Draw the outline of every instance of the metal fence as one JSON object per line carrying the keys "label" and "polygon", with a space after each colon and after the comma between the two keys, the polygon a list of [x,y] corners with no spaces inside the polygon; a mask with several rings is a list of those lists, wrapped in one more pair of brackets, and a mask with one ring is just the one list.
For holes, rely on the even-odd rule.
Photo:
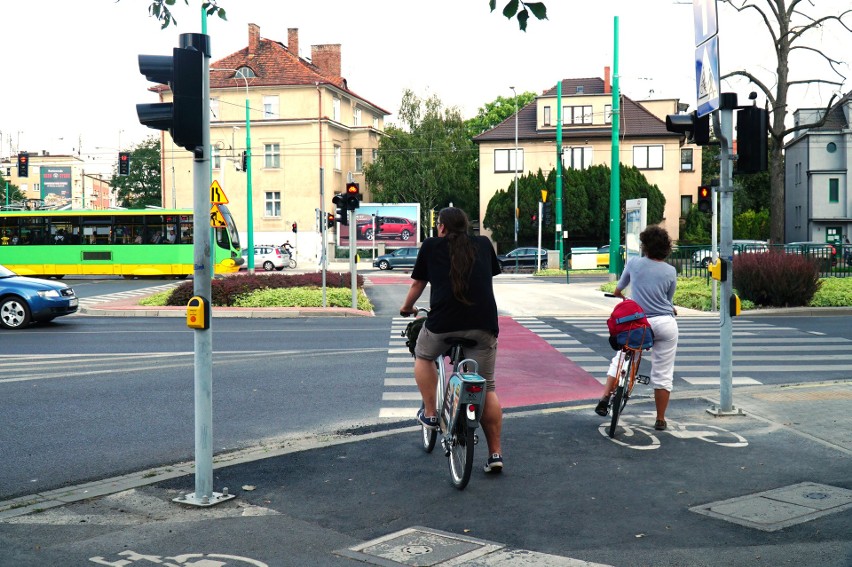
{"label": "metal fence", "polygon": [[[740,254],[764,254],[773,253],[802,254],[811,259],[818,265],[820,277],[852,277],[852,245],[824,245],[802,244],[773,245],[749,244],[747,245],[734,245],[734,259]],[[669,258],[667,262],[675,267],[681,277],[704,277],[708,275],[707,266],[711,259],[711,248],[707,246],[677,246]]]}

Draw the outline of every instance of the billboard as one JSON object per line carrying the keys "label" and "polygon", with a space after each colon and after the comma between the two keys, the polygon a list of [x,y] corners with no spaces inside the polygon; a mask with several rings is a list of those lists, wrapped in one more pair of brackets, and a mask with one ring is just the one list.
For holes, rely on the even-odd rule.
{"label": "billboard", "polygon": [[71,167],[40,166],[41,198],[48,207],[65,205],[71,202],[72,194],[72,178]]}
{"label": "billboard", "polygon": [[[387,246],[396,248],[407,247],[418,247],[420,240],[420,203],[366,203],[362,202],[359,208],[355,210],[355,224],[356,246],[364,248],[373,246],[375,242],[384,242]],[[350,227],[337,225],[337,246],[349,246],[349,239]],[[384,221],[380,233],[376,228],[375,222],[377,217],[381,217]]]}

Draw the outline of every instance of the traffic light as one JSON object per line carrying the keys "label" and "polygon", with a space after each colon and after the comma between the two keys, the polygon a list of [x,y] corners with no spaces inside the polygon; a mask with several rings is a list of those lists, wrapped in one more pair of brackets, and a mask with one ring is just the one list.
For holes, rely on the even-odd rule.
{"label": "traffic light", "polygon": [[29,156],[28,152],[19,152],[17,160],[17,174],[19,178],[23,177],[24,178],[28,177],[28,163]]}
{"label": "traffic light", "polygon": [[359,184],[350,182],[346,184],[346,201],[345,201],[347,210],[355,210],[359,208],[359,203],[362,197],[359,191]]}
{"label": "traffic light", "polygon": [[375,219],[375,224],[376,234],[378,234],[382,233],[383,229],[383,225],[385,221],[385,218],[380,216],[376,216]]}
{"label": "traffic light", "polygon": [[532,214],[530,217],[531,224],[534,225],[536,224],[537,220],[537,216],[536,214]]}
{"label": "traffic light", "polygon": [[710,214],[712,213],[711,191],[711,187],[706,185],[702,185],[698,187],[697,198],[697,203],[698,209],[701,213]]}
{"label": "traffic light", "polygon": [[666,116],[666,127],[668,131],[678,133],[687,137],[688,142],[701,146],[709,144],[709,127],[710,113],[704,116],[699,118],[694,110],[691,114],[671,114]]}
{"label": "traffic light", "polygon": [[764,109],[756,107],[744,107],[737,112],[737,148],[736,173],[743,174],[755,173],[766,171],[768,166],[768,131],[769,127],[768,112]]}
{"label": "traffic light", "polygon": [[349,196],[344,193],[339,194],[335,194],[332,200],[336,207],[335,216],[335,221],[341,225],[348,226],[348,204]]}
{"label": "traffic light", "polygon": [[542,209],[542,220],[544,225],[548,225],[552,223],[551,212],[551,203],[545,202],[544,201]]}
{"label": "traffic light", "polygon": [[297,233],[297,223],[295,222],[293,222],[291,227],[292,231],[294,234]]}
{"label": "traffic light", "polygon": [[[170,132],[175,144],[191,151],[203,145],[202,134],[205,113],[209,112],[207,102],[203,98],[203,53],[193,46],[174,48],[172,56],[138,55],[140,72],[150,81],[166,85],[172,90],[173,102],[136,104],[137,112],[140,123],[151,128]],[[197,42],[207,46],[206,36],[199,34],[181,34],[181,45],[191,43],[197,37],[202,37]]]}
{"label": "traffic light", "polygon": [[120,152],[118,162],[118,169],[119,175],[125,176],[129,175],[130,153],[128,152]]}
{"label": "traffic light", "polygon": [[335,225],[335,217],[332,213],[328,213],[326,218],[327,228],[333,228]]}
{"label": "traffic light", "polygon": [[247,172],[248,160],[248,155],[246,151],[243,151],[241,155],[241,160],[240,164],[241,168],[240,170],[245,172],[246,170]]}

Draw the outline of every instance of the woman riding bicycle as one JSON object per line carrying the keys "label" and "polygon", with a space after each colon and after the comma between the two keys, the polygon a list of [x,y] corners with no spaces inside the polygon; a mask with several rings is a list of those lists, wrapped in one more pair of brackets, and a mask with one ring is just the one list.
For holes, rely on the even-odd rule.
{"label": "woman riding bicycle", "polygon": [[[677,313],[672,301],[676,289],[677,275],[675,268],[664,261],[672,251],[671,240],[666,230],[656,225],[648,227],[639,235],[643,257],[633,258],[627,263],[614,293],[618,297],[624,297],[621,292],[630,284],[632,298],[643,309],[654,333],[654,345],[652,349],[650,383],[654,390],[656,409],[655,430],[664,430],[667,426],[665,415],[672,387],[674,363],[678,339],[678,327],[675,317]],[[620,353],[616,352],[609,368],[602,398],[595,408],[597,415],[607,416],[609,399],[615,386]]]}
{"label": "woman riding bicycle", "polygon": [[489,240],[485,237],[469,235],[470,225],[467,215],[460,208],[448,207],[439,212],[437,225],[438,237],[428,238],[423,242],[411,275],[413,281],[399,313],[404,316],[416,313],[415,304],[427,285],[431,284],[430,313],[418,337],[415,350],[414,375],[426,409],[418,412],[417,421],[427,428],[436,429],[438,420],[435,414],[436,400],[437,373],[434,361],[448,349],[443,339],[450,337],[462,337],[475,340],[476,346],[465,348],[465,357],[474,359],[478,365],[479,374],[486,380],[486,400],[481,420],[481,424],[488,444],[490,456],[484,468],[485,472],[501,472],[503,464],[500,441],[502,422],[502,410],[495,390],[494,373],[496,358],[498,326],[496,301],[493,294],[492,277],[502,272],[500,266]]}

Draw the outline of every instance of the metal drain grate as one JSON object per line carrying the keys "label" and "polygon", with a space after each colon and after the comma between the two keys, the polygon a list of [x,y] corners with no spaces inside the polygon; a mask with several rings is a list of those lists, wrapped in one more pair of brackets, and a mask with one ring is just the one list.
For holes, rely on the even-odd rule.
{"label": "metal drain grate", "polygon": [[822,516],[846,510],[852,506],[852,490],[844,489],[816,483],[806,482],[750,495],[693,507],[691,511],[768,532],[775,531],[793,525],[806,522]]}
{"label": "metal drain grate", "polygon": [[455,562],[471,560],[493,552],[504,547],[499,544],[422,527],[416,526],[346,549],[335,551],[335,554],[361,561],[365,563],[387,567],[409,566],[414,567],[432,567],[451,560]]}

